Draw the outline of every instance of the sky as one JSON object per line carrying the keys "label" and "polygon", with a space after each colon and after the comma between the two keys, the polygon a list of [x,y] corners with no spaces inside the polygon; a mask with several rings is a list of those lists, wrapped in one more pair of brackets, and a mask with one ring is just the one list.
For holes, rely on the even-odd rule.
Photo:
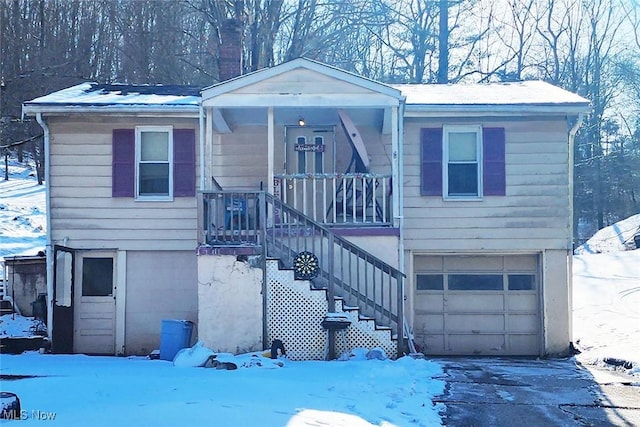
{"label": "sky", "polygon": [[[355,349],[340,361],[319,361],[297,362],[281,359],[276,362],[256,354],[235,355],[225,354],[216,356],[237,366],[236,371],[197,367],[214,351],[198,346],[183,351],[175,363],[138,357],[112,357],[27,353],[20,355],[0,355],[0,374],[34,376],[14,381],[3,379],[1,389],[20,395],[25,421],[19,425],[41,424],[43,417],[49,420],[45,425],[84,426],[89,419],[92,426],[189,426],[231,425],[308,426],[432,426],[441,424],[442,404],[433,404],[434,397],[444,392],[445,383],[441,367],[432,361],[407,357],[396,360],[367,360],[365,350]],[[623,244],[640,224],[640,214],[597,233],[573,258],[573,336],[575,345],[582,352],[574,357],[578,362],[610,367],[612,360],[630,361],[634,367],[627,372],[640,376],[640,251]],[[35,254],[45,246],[45,214],[44,189],[23,166],[12,162],[9,181],[0,181],[0,255]],[[0,337],[30,335],[33,320],[5,315],[0,318]]]}

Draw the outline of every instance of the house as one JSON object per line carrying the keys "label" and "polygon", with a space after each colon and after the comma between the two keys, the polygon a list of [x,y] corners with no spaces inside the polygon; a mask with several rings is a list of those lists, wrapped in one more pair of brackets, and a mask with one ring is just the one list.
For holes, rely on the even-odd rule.
{"label": "house", "polygon": [[319,359],[352,347],[381,347],[393,355],[409,351],[414,344],[428,355],[548,355],[566,353],[571,343],[572,165],[573,138],[590,104],[586,99],[540,81],[478,85],[385,85],[321,63],[301,58],[204,88],[185,87],[82,84],[24,103],[23,113],[35,117],[45,131],[49,238],[47,255],[50,324],[54,351],[114,354],[144,354],[159,346],[161,320],[174,318],[194,321],[197,337],[214,350],[236,352],[261,350],[280,338],[292,359]]}

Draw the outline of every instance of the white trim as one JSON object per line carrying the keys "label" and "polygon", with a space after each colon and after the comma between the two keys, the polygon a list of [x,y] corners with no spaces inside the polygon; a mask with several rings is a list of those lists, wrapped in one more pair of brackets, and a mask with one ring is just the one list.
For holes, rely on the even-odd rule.
{"label": "white trim", "polygon": [[537,105],[533,104],[511,105],[447,105],[439,104],[435,105],[413,104],[406,104],[405,117],[417,118],[428,117],[449,117],[510,116],[562,115],[584,113],[590,112],[590,107],[583,105]]}
{"label": "white trim", "polygon": [[272,106],[269,106],[267,113],[267,144],[268,166],[268,172],[267,170],[268,178],[267,189],[270,194],[274,194],[274,161],[275,139],[275,127],[274,110]]}
{"label": "white trim", "polygon": [[172,105],[164,105],[160,106],[156,105],[150,106],[130,104],[116,104],[100,106],[85,106],[77,104],[68,106],[54,105],[30,104],[23,104],[23,115],[34,115],[38,113],[47,113],[47,115],[61,115],[94,113],[99,114],[130,117],[134,115],[138,117],[165,117],[198,118],[199,104],[174,106]]}
{"label": "white trim", "polygon": [[[173,201],[173,188],[174,184],[173,179],[174,162],[173,155],[173,126],[135,126],[135,133],[135,199],[138,201]],[[141,134],[144,132],[166,132],[168,137],[168,157],[167,161],[169,166],[168,175],[168,195],[141,195],[139,192],[139,168],[141,161],[140,157],[141,143]]]}
{"label": "white trim", "polygon": [[116,310],[115,315],[115,351],[116,355],[126,355],[125,336],[126,338],[126,292],[127,252],[119,250],[116,254],[115,261],[116,274],[114,287],[115,287]]}
{"label": "white trim", "polygon": [[214,106],[218,108],[243,107],[269,107],[271,106],[278,107],[378,107],[396,106],[400,103],[398,99],[379,93],[363,94],[325,93],[303,93],[294,92],[290,93],[273,93],[247,94],[225,93],[212,98],[203,99],[202,104],[207,107]]}
{"label": "white trim", "polygon": [[[443,200],[465,201],[470,200],[482,200],[483,196],[483,150],[482,129],[482,125],[443,125],[443,132],[442,146],[443,158],[442,170],[443,194]],[[448,169],[449,165],[449,134],[454,132],[474,132],[476,136],[477,188],[477,194],[471,195],[449,195]]]}

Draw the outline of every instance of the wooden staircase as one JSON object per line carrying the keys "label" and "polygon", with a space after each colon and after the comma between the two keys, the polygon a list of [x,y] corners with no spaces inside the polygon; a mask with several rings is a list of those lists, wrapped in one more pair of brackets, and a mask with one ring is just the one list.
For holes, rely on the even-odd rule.
{"label": "wooden staircase", "polygon": [[[278,304],[268,308],[268,328],[264,332],[265,339],[280,339],[284,336],[298,348],[318,348],[318,343],[326,343],[325,332],[320,325],[327,313],[343,312],[352,320],[349,330],[348,347],[383,347],[390,357],[406,354],[403,305],[403,273],[356,245],[336,234],[329,228],[264,191],[240,192],[211,191],[204,194],[205,239],[213,247],[231,246],[235,249],[263,257],[269,296],[264,302]],[[293,271],[294,261],[304,251],[317,257],[317,275],[301,284],[291,285],[296,282]],[[226,212],[227,200],[245,200],[246,209],[231,221],[224,221],[222,213]],[[392,346],[355,337],[386,334],[386,342],[395,342],[393,353],[389,353]],[[312,304],[312,308],[293,308],[298,300]],[[295,332],[291,335],[283,329],[285,325]],[[303,326],[296,329],[296,322]],[[321,357],[317,353],[311,359]]]}

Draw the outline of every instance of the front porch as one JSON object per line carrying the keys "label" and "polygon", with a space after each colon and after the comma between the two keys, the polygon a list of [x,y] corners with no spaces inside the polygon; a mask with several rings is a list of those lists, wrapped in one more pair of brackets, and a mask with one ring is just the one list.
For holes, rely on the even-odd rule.
{"label": "front porch", "polygon": [[[203,192],[204,243],[198,248],[199,283],[211,283],[203,295],[206,300],[212,301],[220,297],[233,330],[245,315],[235,316],[234,309],[244,306],[255,307],[257,298],[262,300],[262,338],[266,348],[272,339],[292,338],[297,333],[309,333],[313,336],[324,336],[319,322],[308,323],[306,306],[313,307],[314,315],[338,312],[348,313],[354,321],[349,343],[376,342],[376,346],[394,350],[392,356],[404,352],[403,281],[404,276],[397,268],[398,230],[390,226],[347,227],[342,224],[330,227],[316,221],[270,194],[262,191],[243,192],[223,191]],[[249,269],[243,277],[255,279],[228,279],[246,266],[231,266],[235,261],[246,262],[262,272],[260,291],[256,293],[255,284],[256,273]],[[217,341],[229,339],[223,333],[225,320],[218,319],[213,335]],[[297,357],[317,358],[318,346],[308,354],[301,350]],[[200,302],[200,315],[213,312]],[[230,270],[229,277],[217,278],[222,270]],[[227,304],[236,299],[242,300],[242,304]],[[273,318],[281,318],[286,324],[275,322]],[[250,286],[248,295],[243,292],[244,286]],[[300,321],[308,329],[300,330]],[[201,321],[199,329],[208,328]],[[296,316],[305,318],[293,321]],[[255,315],[250,323],[255,325]],[[297,308],[286,308],[291,304]]]}
{"label": "front porch", "polygon": [[[277,260],[277,265],[294,271],[302,256],[313,259],[314,271],[306,286],[326,293],[326,312],[334,312],[337,307],[353,308],[363,317],[388,328],[389,338],[398,340],[397,351],[403,350],[403,275],[400,271],[399,238],[401,215],[401,108],[403,100],[400,92],[388,86],[306,59],[298,59],[206,88],[202,93],[200,116],[200,133],[201,246],[198,250],[199,256],[216,255],[255,256],[263,272],[263,340],[270,338],[274,326],[266,320],[274,316],[267,299],[269,280],[281,281],[269,277],[268,261]],[[288,299],[275,295],[276,306],[288,303]]]}

